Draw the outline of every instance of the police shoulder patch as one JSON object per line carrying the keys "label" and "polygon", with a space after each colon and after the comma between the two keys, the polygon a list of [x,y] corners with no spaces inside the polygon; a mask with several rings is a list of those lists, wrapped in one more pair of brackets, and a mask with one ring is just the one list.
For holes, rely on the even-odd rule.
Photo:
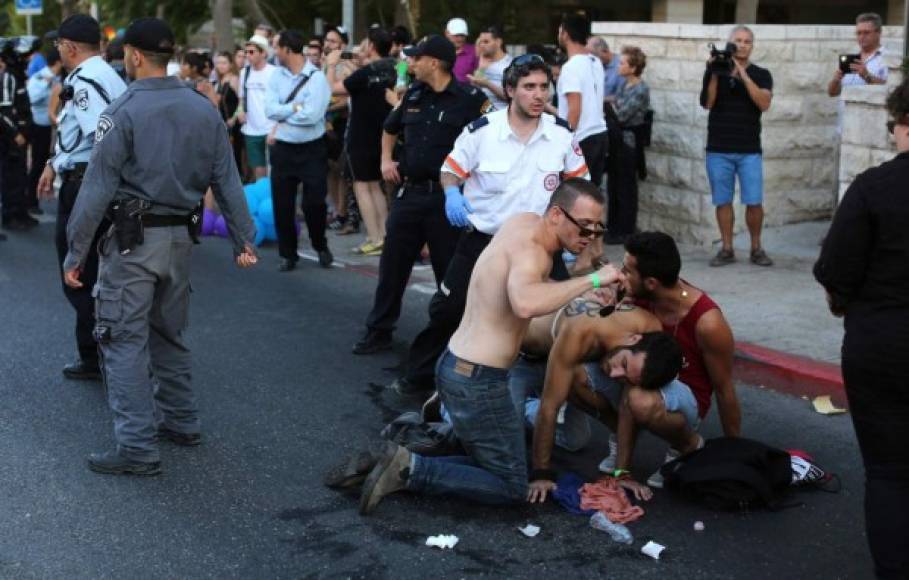
{"label": "police shoulder patch", "polygon": [[482,116],[467,125],[468,132],[472,133],[481,128],[489,124],[489,120],[487,116]]}
{"label": "police shoulder patch", "polygon": [[100,143],[106,135],[114,126],[114,121],[108,114],[102,114],[99,118],[95,133],[95,143]]}
{"label": "police shoulder patch", "polygon": [[89,105],[89,100],[88,91],[85,87],[75,92],[73,97],[73,101],[75,105],[79,110],[86,111]]}
{"label": "police shoulder patch", "polygon": [[558,116],[554,116],[555,121],[556,125],[560,126],[568,130],[568,131],[572,131],[571,127],[567,120],[564,119]]}

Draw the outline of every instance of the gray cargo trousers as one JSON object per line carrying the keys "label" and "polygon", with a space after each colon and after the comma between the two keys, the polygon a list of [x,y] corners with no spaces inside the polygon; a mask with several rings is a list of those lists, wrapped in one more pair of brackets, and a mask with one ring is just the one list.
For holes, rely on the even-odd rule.
{"label": "gray cargo trousers", "polygon": [[114,415],[114,432],[118,452],[124,457],[143,462],[158,461],[157,430],[159,425],[180,433],[198,433],[200,428],[195,397],[191,385],[191,354],[183,338],[188,322],[190,290],[189,269],[193,243],[185,226],[145,228],[144,243],[126,255],[120,255],[115,237],[106,238],[102,243],[98,281],[93,290],[102,367],[110,407]]}

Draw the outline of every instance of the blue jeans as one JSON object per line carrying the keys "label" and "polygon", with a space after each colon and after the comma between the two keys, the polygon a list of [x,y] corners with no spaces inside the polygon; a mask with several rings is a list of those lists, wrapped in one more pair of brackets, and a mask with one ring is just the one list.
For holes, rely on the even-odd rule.
{"label": "blue jeans", "polygon": [[720,206],[733,203],[736,175],[738,175],[741,195],[741,201],[744,205],[751,206],[761,205],[763,200],[763,174],[762,155],[758,153],[744,154],[707,152],[706,167],[711,189],[713,205]]}
{"label": "blue jeans", "polygon": [[519,503],[526,500],[528,477],[523,423],[515,409],[508,387],[509,370],[481,366],[459,359],[446,349],[436,364],[436,381],[439,393],[452,422],[454,431],[468,455],[445,457],[426,457],[414,454],[408,484],[409,490],[432,495],[452,495],[487,504]]}
{"label": "blue jeans", "polygon": [[[530,361],[524,358],[519,358],[511,370],[509,376],[509,385],[514,403],[518,412],[524,419],[525,426],[530,429],[534,429],[544,386],[546,370],[546,360]],[[565,403],[564,411],[560,412],[555,431],[555,444],[559,447],[572,452],[580,450],[588,444],[591,434],[588,415],[570,403]]]}

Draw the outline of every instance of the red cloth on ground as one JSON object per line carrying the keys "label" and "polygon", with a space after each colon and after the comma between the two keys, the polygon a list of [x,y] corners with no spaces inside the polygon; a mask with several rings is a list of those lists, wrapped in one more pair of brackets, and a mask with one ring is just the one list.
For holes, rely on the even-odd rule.
{"label": "red cloth on ground", "polygon": [[591,509],[602,511],[612,523],[625,524],[636,520],[644,515],[644,510],[639,506],[633,506],[626,495],[625,490],[618,485],[618,481],[613,478],[606,478],[595,483],[582,485],[580,492],[582,509]]}

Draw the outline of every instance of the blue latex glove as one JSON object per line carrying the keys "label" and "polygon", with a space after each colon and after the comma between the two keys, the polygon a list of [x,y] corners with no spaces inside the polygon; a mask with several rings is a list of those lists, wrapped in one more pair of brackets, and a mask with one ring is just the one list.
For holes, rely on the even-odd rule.
{"label": "blue latex glove", "polygon": [[456,227],[465,227],[470,225],[468,214],[473,212],[472,208],[457,186],[450,185],[445,188],[445,195],[446,199],[445,206],[446,215],[449,222]]}

